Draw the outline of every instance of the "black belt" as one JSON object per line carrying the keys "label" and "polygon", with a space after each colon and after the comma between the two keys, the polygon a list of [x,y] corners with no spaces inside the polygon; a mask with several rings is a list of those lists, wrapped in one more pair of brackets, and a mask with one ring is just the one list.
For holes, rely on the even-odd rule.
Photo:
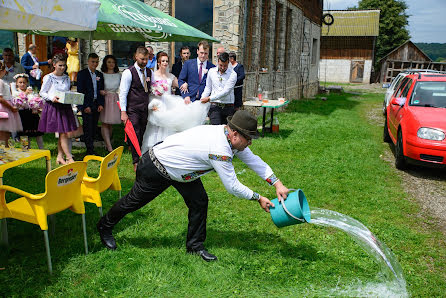
{"label": "black belt", "polygon": [[234,107],[234,104],[230,104],[218,103],[213,102],[212,101],[211,106],[217,106],[222,108],[229,107]]}
{"label": "black belt", "polygon": [[163,177],[167,179],[171,180],[171,179],[166,169],[165,168],[159,161],[156,157],[154,153],[152,148],[148,149],[149,155],[153,163]]}

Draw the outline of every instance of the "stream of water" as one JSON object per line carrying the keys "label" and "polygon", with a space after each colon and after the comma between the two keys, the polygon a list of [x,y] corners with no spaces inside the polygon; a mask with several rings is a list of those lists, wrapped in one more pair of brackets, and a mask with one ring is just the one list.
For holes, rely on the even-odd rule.
{"label": "stream of water", "polygon": [[358,221],[348,216],[334,211],[323,209],[315,209],[311,211],[311,224],[336,228],[345,232],[352,237],[354,241],[358,243],[368,254],[374,257],[376,261],[380,266],[382,274],[387,277],[385,282],[379,284],[373,283],[363,284],[359,281],[358,284],[347,289],[332,289],[337,294],[341,294],[349,296],[368,296],[387,297],[391,296],[396,297],[408,297],[405,281],[402,269],[395,256],[389,248],[384,243],[380,242],[377,238],[368,228]]}

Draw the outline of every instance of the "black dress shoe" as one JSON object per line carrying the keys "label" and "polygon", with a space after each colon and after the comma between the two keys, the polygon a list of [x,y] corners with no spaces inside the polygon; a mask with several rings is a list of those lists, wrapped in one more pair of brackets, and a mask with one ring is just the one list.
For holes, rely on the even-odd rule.
{"label": "black dress shoe", "polygon": [[99,233],[101,241],[104,245],[104,246],[110,250],[116,250],[117,247],[116,242],[111,229],[104,228],[101,223],[101,221],[100,220],[97,224],[97,229]]}
{"label": "black dress shoe", "polygon": [[216,256],[209,253],[206,249],[201,249],[203,250],[187,250],[187,253],[199,255],[202,259],[208,262],[212,261],[216,261],[217,259],[217,257]]}

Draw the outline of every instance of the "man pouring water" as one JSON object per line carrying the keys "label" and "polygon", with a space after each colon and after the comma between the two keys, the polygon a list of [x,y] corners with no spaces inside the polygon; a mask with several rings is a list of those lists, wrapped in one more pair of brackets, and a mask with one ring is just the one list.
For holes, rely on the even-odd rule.
{"label": "man pouring water", "polygon": [[139,162],[136,173],[136,180],[130,192],[114,204],[105,216],[101,218],[97,225],[102,243],[109,249],[113,250],[117,248],[112,232],[113,227],[128,213],[135,211],[144,206],[155,198],[170,186],[174,186],[182,196],[189,210],[188,217],[188,227],[186,243],[186,252],[201,256],[205,261],[213,261],[218,258],[211,254],[205,249],[204,244],[206,237],[206,223],[208,204],[208,197],[201,181],[200,177],[212,171],[216,171],[228,192],[241,198],[258,201],[261,207],[268,213],[270,206],[274,207],[270,200],[240,183],[236,176],[232,161],[234,154],[263,179],[276,188],[276,194],[280,201],[287,198],[288,190],[274,174],[271,168],[248,148],[253,138],[258,138],[257,119],[251,116],[248,112],[243,110],[235,113],[232,117],[228,117],[228,125],[208,125],[198,126],[168,137],[163,142],[156,145],[145,153]]}

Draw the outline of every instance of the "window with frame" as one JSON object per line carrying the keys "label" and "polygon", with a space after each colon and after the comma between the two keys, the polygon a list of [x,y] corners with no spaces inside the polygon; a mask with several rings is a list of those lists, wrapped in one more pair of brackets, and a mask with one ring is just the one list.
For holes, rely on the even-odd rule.
{"label": "window with frame", "polygon": [[311,64],[314,65],[318,62],[317,61],[318,56],[317,58],[318,48],[318,39],[313,38],[312,49],[312,51]]}
{"label": "window with frame", "polygon": [[[190,0],[186,1],[174,1],[175,9],[175,18],[176,18],[190,25],[207,34],[212,36],[213,32],[213,0]],[[175,42],[175,55],[179,55],[180,49],[184,46],[188,46],[191,52],[190,59],[195,59],[197,56],[197,46],[198,42]],[[209,52],[209,60],[212,60],[212,43],[209,43],[210,47]]]}
{"label": "window with frame", "polygon": [[406,85],[403,89],[402,94],[401,92],[401,97],[407,97],[409,91],[412,85],[413,82],[410,78]]}
{"label": "window with frame", "polygon": [[292,11],[289,7],[287,10],[286,16],[286,20],[285,39],[285,50],[284,65],[286,70],[288,70],[292,67],[288,64],[290,64],[290,53],[291,43],[290,45],[291,39],[292,17]]}
{"label": "window with frame", "polygon": [[409,80],[407,77],[403,79],[403,80],[395,92],[394,92],[393,96],[396,97],[400,97],[401,94],[404,88],[404,87],[408,81]]}
{"label": "window with frame", "polygon": [[281,32],[281,27],[283,4],[276,2],[276,10],[275,25],[274,46],[274,64],[273,69],[278,71],[279,65],[280,44],[281,40],[280,36]]}
{"label": "window with frame", "polygon": [[267,61],[268,43],[267,45],[268,30],[270,11],[270,0],[263,0],[262,7],[261,31],[260,50],[260,67],[263,68],[267,68]]}
{"label": "window with frame", "polygon": [[253,43],[253,39],[255,23],[255,10],[256,0],[246,0],[247,2],[247,9],[246,13],[247,17],[246,22],[246,28],[245,51],[244,60],[243,62],[245,69],[249,71],[252,70],[252,61]]}
{"label": "window with frame", "polygon": [[[141,46],[145,46],[145,42],[136,41],[114,40],[112,42],[112,52],[115,57],[117,61],[118,67],[123,68],[127,68],[135,63],[134,56],[137,47]],[[144,2],[144,0],[140,0],[138,1]]]}

